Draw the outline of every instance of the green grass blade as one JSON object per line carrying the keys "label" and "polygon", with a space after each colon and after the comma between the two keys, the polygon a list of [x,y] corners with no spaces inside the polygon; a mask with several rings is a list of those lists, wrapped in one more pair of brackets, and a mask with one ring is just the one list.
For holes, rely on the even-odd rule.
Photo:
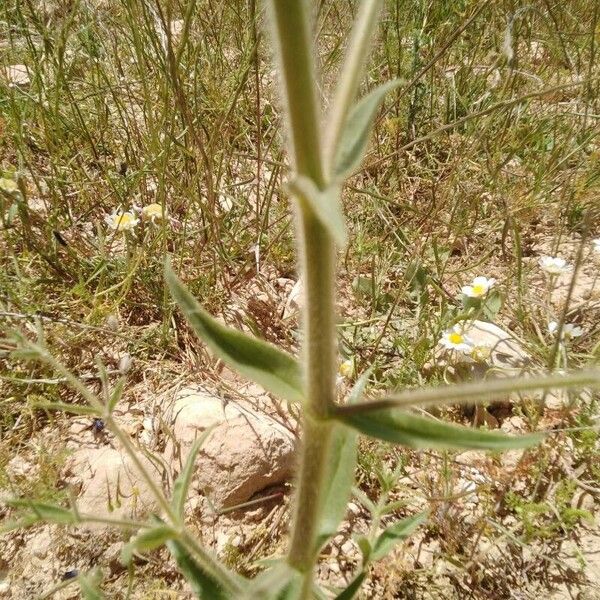
{"label": "green grass blade", "polygon": [[165,270],[165,276],[172,295],[195,332],[216,355],[241,374],[260,384],[267,390],[277,395],[294,402],[301,402],[303,398],[301,369],[297,361],[292,357],[268,343],[223,325],[210,316],[200,305],[176,276],[167,263]]}
{"label": "green grass blade", "polygon": [[337,418],[346,424],[371,437],[413,448],[436,448],[440,449],[457,448],[499,450],[528,447],[539,443],[543,436],[539,434],[532,434],[514,437],[478,429],[469,428],[446,423],[397,409],[380,409],[376,408],[372,411],[363,411],[356,413],[338,411]]}
{"label": "green grass blade", "polygon": [[403,84],[403,80],[393,80],[378,87],[363,98],[355,105],[348,115],[336,154],[335,167],[336,178],[343,180],[353,173],[361,164],[367,149],[370,135],[377,112],[386,94]]}

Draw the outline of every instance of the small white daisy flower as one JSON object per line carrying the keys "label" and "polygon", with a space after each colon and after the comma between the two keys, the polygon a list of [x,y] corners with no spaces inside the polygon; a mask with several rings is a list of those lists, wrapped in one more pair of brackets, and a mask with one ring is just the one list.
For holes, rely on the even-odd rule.
{"label": "small white daisy flower", "polygon": [[[570,323],[565,323],[562,328],[562,332],[561,335],[562,339],[569,340],[579,337],[583,334],[583,330],[580,326]],[[551,321],[548,325],[548,331],[553,335],[557,332],[558,328],[558,323],[555,321]]]}
{"label": "small white daisy flower", "polygon": [[139,221],[133,212],[129,211],[124,211],[118,210],[105,218],[107,225],[116,232],[129,231],[133,230]]}
{"label": "small white daisy flower", "polygon": [[150,221],[153,223],[164,218],[166,211],[167,210],[163,211],[163,207],[157,203],[153,203],[143,207],[141,210],[142,219]]}
{"label": "small white daisy flower", "polygon": [[464,332],[463,328],[458,324],[451,329],[445,331],[438,343],[448,350],[456,350],[464,353],[469,354],[474,344],[473,343]]}
{"label": "small white daisy flower", "polygon": [[539,260],[540,267],[547,273],[553,275],[558,275],[570,272],[572,267],[563,258],[557,257],[546,256],[542,256]]}
{"label": "small white daisy flower", "polygon": [[595,238],[597,239],[592,240],[593,249],[596,253],[600,253],[600,238]]}
{"label": "small white daisy flower", "polygon": [[478,276],[473,279],[471,285],[461,287],[462,294],[472,298],[481,298],[487,295],[490,290],[495,284],[496,280],[492,278],[488,278],[484,276]]}

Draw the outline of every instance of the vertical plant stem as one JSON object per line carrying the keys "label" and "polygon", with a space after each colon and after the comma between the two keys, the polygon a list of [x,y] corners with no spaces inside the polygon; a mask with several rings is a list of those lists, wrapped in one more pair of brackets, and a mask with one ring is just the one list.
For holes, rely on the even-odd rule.
{"label": "vertical plant stem", "polygon": [[[331,424],[325,421],[334,403],[335,387],[335,346],[334,291],[335,250],[331,236],[320,224],[309,209],[299,206],[298,211],[302,259],[301,265],[305,288],[304,337],[306,392],[307,396],[304,413],[303,447],[298,483],[291,543],[288,560],[291,565],[306,574],[303,597],[312,591],[312,573],[317,551],[315,540],[318,528],[331,446]],[[308,9],[309,3],[304,0],[271,0],[270,4],[275,43],[280,64],[283,87],[283,97],[287,114],[290,146],[296,174],[308,177],[322,190],[325,185],[320,136],[321,112],[317,97],[315,67]]]}

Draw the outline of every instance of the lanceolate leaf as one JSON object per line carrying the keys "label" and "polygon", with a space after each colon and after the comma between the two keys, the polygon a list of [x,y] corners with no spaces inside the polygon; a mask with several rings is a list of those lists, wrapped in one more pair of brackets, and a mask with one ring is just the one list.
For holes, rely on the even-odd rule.
{"label": "lanceolate leaf", "polygon": [[81,405],[49,401],[35,400],[31,402],[33,407],[48,410],[53,410],[72,413],[75,414],[87,416],[93,416],[100,415],[100,411],[92,406],[86,405]]}
{"label": "lanceolate leaf", "polygon": [[335,598],[335,600],[350,600],[354,598],[361,587],[364,580],[366,576],[366,571],[360,571],[351,582],[348,587],[338,594]]}
{"label": "lanceolate leaf", "polygon": [[209,573],[201,569],[198,565],[179,542],[175,540],[168,540],[166,544],[177,564],[179,569],[189,583],[194,594],[202,600],[230,600],[230,595],[220,586],[218,581]]}
{"label": "lanceolate leaf", "polygon": [[163,545],[176,535],[172,528],[166,525],[155,525],[157,526],[145,530],[138,534],[128,543],[122,548],[121,555],[121,562],[126,565],[130,563],[134,552],[135,551],[145,552],[153,550]]}
{"label": "lanceolate leaf", "polygon": [[294,402],[300,402],[303,398],[301,368],[294,358],[270,344],[223,325],[210,316],[200,305],[176,276],[167,263],[165,271],[165,276],[172,295],[196,333],[216,355],[241,374],[253,380],[275,394]]}
{"label": "lanceolate leaf", "polygon": [[427,519],[428,513],[424,512],[418,514],[401,520],[387,528],[379,535],[373,546],[370,560],[375,561],[380,559],[387,555],[397,543],[405,539],[416,530],[415,529]]}
{"label": "lanceolate leaf", "polygon": [[281,560],[249,582],[247,587],[244,591],[239,600],[294,600],[299,597],[302,587],[302,574],[298,571],[292,568],[285,560]]}
{"label": "lanceolate leaf", "polygon": [[317,544],[319,548],[335,533],[340,522],[344,517],[354,481],[357,452],[357,437],[356,432],[342,425],[336,425],[333,432],[332,446],[329,469],[329,475],[319,532],[317,538]]}
{"label": "lanceolate leaf", "polygon": [[104,600],[105,596],[98,587],[102,577],[101,572],[99,572],[88,574],[80,574],[77,578],[83,598],[85,600]]}
{"label": "lanceolate leaf", "polygon": [[18,508],[28,508],[39,520],[59,524],[73,524],[77,522],[77,518],[73,511],[55,505],[23,499],[11,499],[6,503],[10,506]]}
{"label": "lanceolate leaf", "polygon": [[364,158],[373,124],[378,110],[386,94],[392,90],[402,85],[403,81],[399,80],[394,80],[378,87],[358,102],[349,113],[336,155],[335,168],[336,177],[340,180],[345,179],[357,169]]}
{"label": "lanceolate leaf", "polygon": [[373,411],[349,412],[338,411],[337,418],[348,425],[371,437],[414,448],[461,448],[499,450],[532,446],[541,441],[542,437],[539,433],[515,437],[503,435],[499,433],[453,425],[398,409],[374,409]]}
{"label": "lanceolate leaf", "polygon": [[210,427],[206,429],[194,443],[190,449],[184,466],[181,472],[175,482],[173,488],[173,493],[171,503],[176,514],[183,520],[184,507],[195,464],[196,458],[199,451],[204,442],[212,431],[214,427]]}
{"label": "lanceolate leaf", "polygon": [[307,205],[321,223],[329,232],[340,247],[345,247],[347,242],[347,235],[345,222],[340,197],[340,185],[333,185],[324,190],[319,190],[311,180],[303,176],[298,176],[287,184],[292,195]]}

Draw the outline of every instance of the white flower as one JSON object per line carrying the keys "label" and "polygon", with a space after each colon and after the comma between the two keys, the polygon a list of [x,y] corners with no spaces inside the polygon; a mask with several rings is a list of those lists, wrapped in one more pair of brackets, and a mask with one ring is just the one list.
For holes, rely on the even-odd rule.
{"label": "white flower", "polygon": [[571,265],[567,264],[564,258],[547,256],[543,256],[539,259],[539,263],[543,271],[549,274],[554,275],[558,275],[570,272],[571,270]]}
{"label": "white flower", "polygon": [[596,253],[600,253],[600,238],[597,238],[593,240],[592,241],[593,248]]}
{"label": "white flower", "polygon": [[163,207],[157,203],[153,203],[143,207],[141,210],[142,219],[151,221],[153,223],[157,220],[162,220],[164,217],[167,210],[163,211]]}
{"label": "white flower", "polygon": [[492,278],[488,278],[484,276],[477,276],[473,280],[470,286],[463,286],[461,290],[464,295],[474,298],[483,298],[495,284],[496,280]]}
{"label": "white flower", "polygon": [[470,353],[474,343],[466,336],[462,327],[458,324],[451,329],[445,331],[438,343],[448,350],[456,350],[467,354]]}
{"label": "white flower", "polygon": [[106,217],[105,220],[108,226],[116,232],[129,231],[133,230],[139,222],[133,212],[119,210],[112,213],[112,215]]}
{"label": "white flower", "polygon": [[[581,327],[571,323],[565,323],[562,328],[561,337],[562,339],[569,340],[579,337],[583,334],[583,330]],[[548,331],[553,335],[557,332],[558,328],[558,323],[555,321],[551,321],[548,325]]]}

